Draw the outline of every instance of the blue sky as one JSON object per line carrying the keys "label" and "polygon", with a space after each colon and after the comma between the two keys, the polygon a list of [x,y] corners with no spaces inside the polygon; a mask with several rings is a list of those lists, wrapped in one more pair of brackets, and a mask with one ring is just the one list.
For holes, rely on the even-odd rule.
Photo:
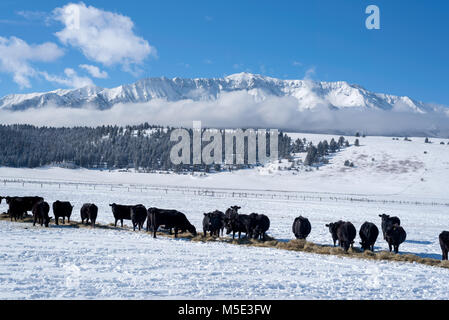
{"label": "blue sky", "polygon": [[[325,81],[343,80],[361,85],[371,91],[410,96],[423,101],[449,105],[449,1],[381,1],[345,0],[335,1],[263,0],[215,1],[211,0],[179,1],[144,1],[132,0],[84,1],[86,12],[107,15],[111,13],[133,23],[133,27],[104,44],[88,35],[79,36],[70,32],[54,8],[63,8],[70,2],[52,1],[14,1],[2,0],[0,4],[0,95],[44,91],[93,83],[99,86],[110,87],[133,82],[142,77],[218,77],[244,71],[281,78],[300,79],[305,77]],[[381,30],[366,30],[365,25],[365,8],[372,3],[380,8]],[[122,25],[114,19],[107,20],[108,35],[122,29]],[[110,56],[103,56],[110,49],[115,53]],[[127,45],[134,49],[126,51]]]}

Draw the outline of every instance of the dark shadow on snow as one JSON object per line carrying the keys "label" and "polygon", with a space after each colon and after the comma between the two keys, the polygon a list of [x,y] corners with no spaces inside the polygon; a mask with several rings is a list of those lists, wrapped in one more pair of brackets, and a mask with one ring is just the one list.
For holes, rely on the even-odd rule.
{"label": "dark shadow on snow", "polygon": [[411,240],[406,240],[405,243],[418,244],[425,245],[429,245],[433,243],[429,241],[425,241]]}

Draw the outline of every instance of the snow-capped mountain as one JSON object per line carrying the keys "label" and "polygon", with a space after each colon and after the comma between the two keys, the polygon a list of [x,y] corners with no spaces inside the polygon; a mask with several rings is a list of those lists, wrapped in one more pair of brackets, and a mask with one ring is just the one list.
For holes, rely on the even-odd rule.
{"label": "snow-capped mountain", "polygon": [[434,110],[434,106],[408,98],[371,92],[358,85],[349,84],[343,81],[335,82],[317,82],[309,80],[284,80],[246,73],[239,73],[222,78],[206,79],[207,78],[189,79],[177,78],[169,79],[164,77],[143,79],[131,84],[109,89],[93,86],[70,90],[57,90],[45,93],[19,94],[8,95],[0,99],[0,109],[19,110],[49,106],[68,107],[78,108],[89,105],[101,109],[107,109],[116,104],[143,103],[156,99],[161,99],[169,101],[176,101],[188,99],[195,101],[214,100],[224,93],[240,91],[246,91],[259,101],[271,96],[282,97],[292,97],[298,100],[298,110],[312,109],[319,105],[325,105],[331,108],[363,108],[386,110],[398,109],[418,113],[427,113]]}

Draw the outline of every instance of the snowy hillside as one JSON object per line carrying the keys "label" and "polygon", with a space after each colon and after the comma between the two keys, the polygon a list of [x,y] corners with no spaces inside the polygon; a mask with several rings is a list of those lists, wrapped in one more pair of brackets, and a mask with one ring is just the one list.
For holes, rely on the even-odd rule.
{"label": "snowy hillside", "polygon": [[[181,175],[53,168],[27,169],[0,168],[1,195],[41,195],[50,203],[57,200],[70,201],[75,207],[71,219],[80,220],[79,210],[83,203],[92,202],[99,206],[98,222],[106,224],[114,222],[109,203],[137,204],[182,210],[200,232],[204,211],[223,210],[232,205],[240,205],[242,213],[259,212],[271,217],[269,234],[282,242],[292,239],[291,227],[295,217],[302,215],[308,217],[313,227],[308,241],[329,246],[333,240],[324,224],[341,219],[351,221],[358,230],[365,221],[373,222],[380,228],[379,214],[385,213],[399,216],[408,238],[400,247],[400,254],[413,254],[425,258],[441,259],[438,236],[441,231],[449,230],[447,182],[449,178],[449,139],[431,139],[432,143],[426,145],[423,138],[398,139],[368,136],[360,139],[360,147],[350,146],[330,157],[329,164],[310,170],[299,166],[297,170],[287,170],[291,164],[283,162],[252,169],[204,175]],[[0,265],[0,298],[37,299],[47,298],[78,299],[120,298],[149,299],[182,298],[221,299],[449,299],[448,283],[440,280],[449,276],[449,270],[412,263],[364,260],[263,248],[239,246],[222,243],[196,243],[181,239],[153,238],[146,233],[59,226],[52,224],[50,228],[33,227],[29,224],[0,221],[0,242],[4,244]],[[291,133],[292,138],[304,138],[315,143],[337,136]],[[387,250],[387,244],[380,235],[375,246],[376,251]],[[343,166],[347,159],[355,163],[353,168]],[[8,210],[4,201],[0,206],[0,213]],[[48,272],[35,274],[36,268],[44,268]],[[360,246],[358,234],[354,246]],[[356,137],[346,137],[352,144]],[[296,161],[304,155],[298,154]]]}
{"label": "snowy hillside", "polygon": [[213,100],[218,98],[221,94],[239,91],[245,91],[252,95],[257,100],[263,100],[270,96],[279,97],[291,97],[297,100],[299,110],[310,109],[323,105],[332,108],[364,108],[386,110],[401,109],[421,113],[433,111],[434,107],[407,97],[401,97],[384,94],[373,93],[357,85],[351,85],[344,81],[336,82],[317,82],[309,80],[283,80],[246,73],[240,73],[217,79],[148,78],[129,85],[123,85],[110,89],[106,89],[94,86],[71,90],[58,90],[46,93],[20,94],[8,95],[0,100],[0,109],[23,110],[29,108],[43,107],[47,105],[65,107],[81,107],[87,105],[92,105],[101,109],[107,109],[116,104],[142,103],[157,99],[163,99],[169,101],[177,101],[189,99],[194,101]]}
{"label": "snowy hillside", "polygon": [[[24,169],[0,167],[0,179],[21,179],[33,181],[61,181],[103,183],[116,185],[123,184],[139,185],[176,186],[208,188],[267,190],[340,194],[349,194],[363,196],[379,196],[397,199],[417,199],[425,201],[438,201],[449,202],[445,187],[449,178],[449,139],[431,139],[431,144],[426,144],[423,137],[410,137],[410,141],[406,141],[402,138],[394,140],[390,137],[369,136],[360,139],[360,147],[352,146],[356,138],[352,136],[343,136],[351,143],[350,147],[343,149],[330,157],[328,164],[307,172],[304,167],[300,171],[288,170],[292,163],[270,164],[265,167],[204,175],[150,174],[128,172],[88,170],[84,169],[76,170],[57,168]],[[333,137],[337,141],[339,136],[331,135],[296,133],[289,133],[293,140],[305,138],[315,144],[326,139],[328,143]],[[355,164],[352,169],[343,165],[347,159]],[[305,153],[297,154],[298,159],[305,159]]]}

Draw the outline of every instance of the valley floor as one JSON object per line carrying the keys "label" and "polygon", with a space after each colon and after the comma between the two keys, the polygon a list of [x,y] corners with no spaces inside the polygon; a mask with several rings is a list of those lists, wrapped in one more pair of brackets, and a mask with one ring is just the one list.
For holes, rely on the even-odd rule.
{"label": "valley floor", "polygon": [[[171,298],[200,299],[419,299],[449,299],[448,269],[408,263],[363,260],[273,249],[238,246],[221,243],[200,243],[162,238],[156,240],[146,233],[83,228],[78,229],[52,225],[47,229],[26,224],[0,221],[0,299],[21,299],[167,299]],[[330,164],[312,172],[293,172],[272,167],[209,175],[205,177],[162,174],[148,174],[62,169],[58,168],[22,169],[0,168],[0,195],[41,195],[50,203],[56,200],[70,201],[75,205],[73,219],[79,221],[79,209],[84,202],[95,202],[99,208],[99,223],[114,222],[109,203],[135,204],[141,203],[148,207],[174,208],[184,212],[200,232],[203,213],[218,209],[223,211],[231,205],[240,205],[242,213],[256,212],[266,214],[271,220],[269,235],[281,240],[293,239],[291,226],[295,217],[302,215],[308,217],[313,227],[308,240],[320,244],[331,244],[331,238],[325,224],[341,219],[351,221],[358,230],[365,221],[374,222],[380,228],[380,213],[400,216],[408,240],[400,246],[400,253],[412,253],[424,257],[441,259],[438,236],[441,231],[449,229],[446,185],[449,180],[449,146],[436,143],[427,145],[417,138],[410,142],[396,141],[383,137],[366,137],[360,148],[350,147],[331,158]],[[226,188],[226,192],[200,192],[192,187],[211,188]],[[341,164],[347,159],[353,159],[357,166],[349,171]],[[379,236],[375,250],[387,250],[387,243]],[[286,198],[283,191],[295,191],[296,197]],[[310,135],[309,139],[322,139],[324,135]],[[0,212],[5,212],[7,208],[4,202],[0,206]],[[361,201],[350,201],[351,197],[365,199]],[[260,196],[247,196],[256,191]]]}
{"label": "valley floor", "polygon": [[3,245],[0,268],[0,299],[218,299],[449,299],[449,284],[446,280],[449,275],[449,270],[406,263],[376,262],[263,248],[253,248],[216,243],[195,243],[183,240],[154,239],[146,234],[122,231],[79,229],[52,226],[48,229],[35,228],[22,224],[0,222],[0,241]]}

